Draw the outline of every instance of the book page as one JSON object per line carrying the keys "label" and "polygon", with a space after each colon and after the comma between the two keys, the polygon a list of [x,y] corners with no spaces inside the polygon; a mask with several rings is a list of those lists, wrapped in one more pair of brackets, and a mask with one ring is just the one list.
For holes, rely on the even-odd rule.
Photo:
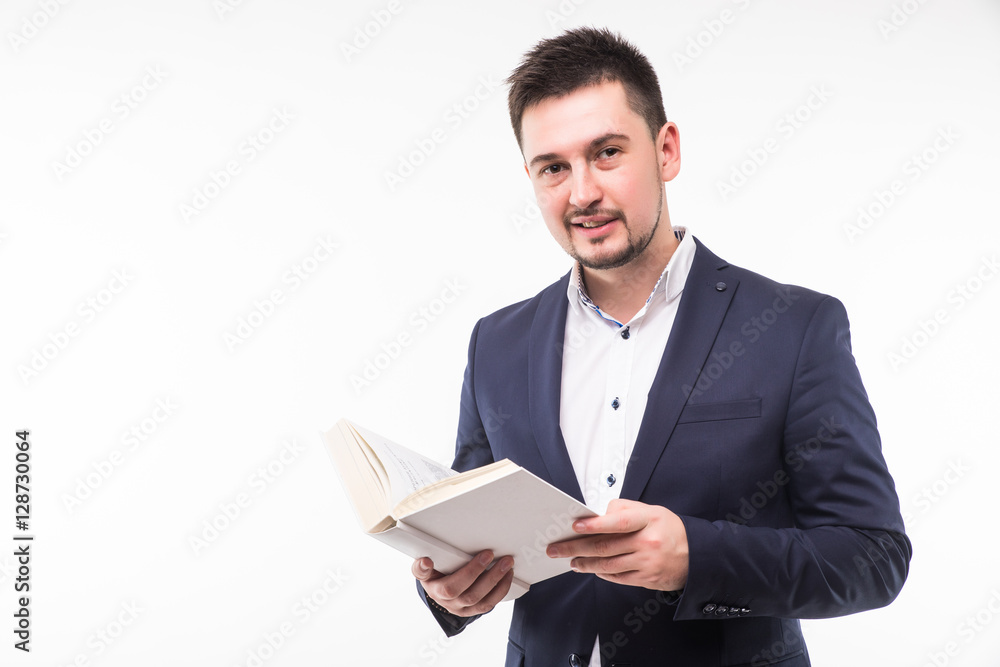
{"label": "book page", "polygon": [[364,443],[346,420],[341,419],[334,427],[322,435],[327,450],[362,528],[367,532],[383,530],[394,523],[390,515],[391,509],[387,496],[389,483],[387,474],[371,448]]}
{"label": "book page", "polygon": [[392,516],[397,519],[416,511],[429,504],[441,502],[465,492],[469,489],[486,484],[494,479],[502,476],[519,467],[507,458],[502,460],[447,477],[423,487],[416,492],[410,494],[395,506],[391,512]]}
{"label": "book page", "polygon": [[393,507],[409,495],[425,486],[458,474],[453,470],[355,424],[350,422],[351,427],[356,433],[372,450],[380,460],[388,477],[390,489],[388,506]]}

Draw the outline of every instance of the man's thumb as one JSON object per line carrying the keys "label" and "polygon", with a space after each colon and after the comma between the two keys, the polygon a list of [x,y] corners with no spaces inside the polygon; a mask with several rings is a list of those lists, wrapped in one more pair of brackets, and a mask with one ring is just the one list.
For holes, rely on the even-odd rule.
{"label": "man's thumb", "polygon": [[429,559],[425,558],[420,558],[415,561],[412,571],[415,577],[419,579],[427,579],[433,570],[433,568],[427,564]]}

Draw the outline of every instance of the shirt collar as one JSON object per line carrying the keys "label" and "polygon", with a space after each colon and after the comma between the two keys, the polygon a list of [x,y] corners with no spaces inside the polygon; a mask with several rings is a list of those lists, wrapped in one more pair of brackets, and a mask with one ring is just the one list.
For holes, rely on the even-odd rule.
{"label": "shirt collar", "polygon": [[[680,296],[690,270],[696,248],[692,236],[685,227],[673,227],[673,231],[679,243],[646,301],[646,306],[636,315],[641,315],[652,300],[661,294],[668,303]],[[604,319],[622,326],[622,324],[603,313],[587,294],[582,280],[581,265],[575,261],[572,274],[567,287],[567,297],[572,307],[579,307],[591,310]]]}

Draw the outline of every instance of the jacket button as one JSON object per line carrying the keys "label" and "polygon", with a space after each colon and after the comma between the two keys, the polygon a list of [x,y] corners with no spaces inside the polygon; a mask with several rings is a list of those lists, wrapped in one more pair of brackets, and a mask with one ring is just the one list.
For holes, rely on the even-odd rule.
{"label": "jacket button", "polygon": [[714,613],[716,616],[720,616],[725,615],[728,611],[728,607],[724,605],[721,605],[716,608]]}
{"label": "jacket button", "polygon": [[726,283],[722,282],[717,282],[715,285],[715,289],[719,292],[724,292],[727,288],[727,287]]}
{"label": "jacket button", "polygon": [[716,605],[711,603],[709,603],[702,610],[703,614],[711,614],[715,611],[716,607]]}
{"label": "jacket button", "polygon": [[751,613],[751,609],[747,608],[741,608],[738,613],[742,616],[744,616],[750,613]]}
{"label": "jacket button", "polygon": [[730,607],[728,613],[729,616],[735,616],[739,614],[739,608],[734,607]]}
{"label": "jacket button", "polygon": [[582,660],[578,654],[572,653],[569,657],[569,663],[570,667],[583,667],[583,663]]}

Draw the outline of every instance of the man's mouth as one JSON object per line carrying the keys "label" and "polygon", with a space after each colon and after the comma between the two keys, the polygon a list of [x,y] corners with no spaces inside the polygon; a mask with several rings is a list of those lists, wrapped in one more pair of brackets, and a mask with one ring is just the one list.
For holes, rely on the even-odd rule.
{"label": "man's mouth", "polygon": [[616,219],[612,217],[587,217],[585,218],[578,218],[571,223],[589,229],[601,227]]}

